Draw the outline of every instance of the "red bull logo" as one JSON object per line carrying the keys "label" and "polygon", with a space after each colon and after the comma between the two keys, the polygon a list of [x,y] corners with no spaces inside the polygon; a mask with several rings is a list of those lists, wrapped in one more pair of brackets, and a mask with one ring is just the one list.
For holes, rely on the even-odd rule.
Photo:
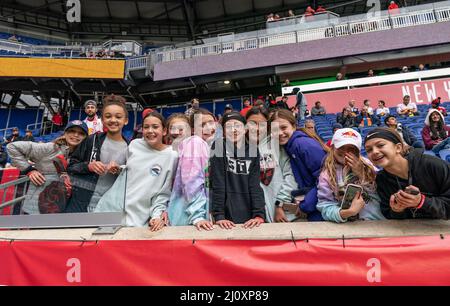
{"label": "red bull logo", "polygon": [[341,134],[344,137],[351,137],[358,138],[358,137],[355,132],[351,131],[347,131]]}

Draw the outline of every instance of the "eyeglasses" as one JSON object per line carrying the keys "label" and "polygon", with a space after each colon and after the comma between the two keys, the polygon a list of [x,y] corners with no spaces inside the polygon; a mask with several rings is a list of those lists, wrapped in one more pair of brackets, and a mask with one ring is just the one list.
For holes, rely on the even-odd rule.
{"label": "eyeglasses", "polygon": [[235,124],[229,123],[231,124],[226,124],[225,127],[226,130],[233,130],[233,129],[237,130],[241,130],[245,128],[244,124],[240,123],[233,123]]}

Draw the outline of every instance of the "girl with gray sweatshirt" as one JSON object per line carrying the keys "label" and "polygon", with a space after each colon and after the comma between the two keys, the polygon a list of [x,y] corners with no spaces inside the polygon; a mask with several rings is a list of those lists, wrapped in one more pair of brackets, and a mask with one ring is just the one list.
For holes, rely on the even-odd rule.
{"label": "girl with gray sweatshirt", "polygon": [[164,118],[157,111],[147,114],[143,121],[143,138],[132,141],[129,147],[127,165],[127,181],[125,210],[126,214],[125,219],[126,226],[136,226],[138,227],[149,226],[151,231],[157,231],[163,228],[166,224],[165,213],[172,189],[172,184],[176,171],[178,159],[178,154],[171,146],[163,144],[163,139],[167,133],[166,124]]}

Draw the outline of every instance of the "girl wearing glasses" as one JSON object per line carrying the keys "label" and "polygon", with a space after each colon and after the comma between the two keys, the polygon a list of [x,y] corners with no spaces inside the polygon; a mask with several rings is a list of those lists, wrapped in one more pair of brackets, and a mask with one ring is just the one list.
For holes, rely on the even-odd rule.
{"label": "girl wearing glasses", "polygon": [[265,221],[265,207],[264,194],[260,186],[260,158],[257,148],[252,153],[245,139],[246,130],[245,126],[246,122],[245,118],[237,112],[231,112],[224,115],[222,121],[222,125],[224,129],[224,138],[218,140],[213,143],[211,157],[209,161],[210,176],[211,208],[215,223],[224,229],[231,229],[238,223],[244,223],[243,228],[252,228],[259,225]]}

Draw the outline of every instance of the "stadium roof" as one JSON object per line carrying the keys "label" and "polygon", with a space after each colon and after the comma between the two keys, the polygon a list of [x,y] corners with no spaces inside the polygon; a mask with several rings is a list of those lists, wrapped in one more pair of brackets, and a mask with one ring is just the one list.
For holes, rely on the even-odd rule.
{"label": "stadium roof", "polygon": [[[308,5],[315,7],[320,4],[342,16],[367,12],[366,1],[358,0],[314,0],[310,1],[304,0],[81,0],[81,23],[68,23],[66,19],[66,0],[2,0],[0,4],[0,24],[55,35],[74,40],[89,39],[96,40],[113,39],[133,39],[157,45],[163,45],[168,43],[185,41],[225,32],[244,32],[264,28],[266,15],[270,13],[278,13],[283,18],[291,8],[297,14],[302,14]],[[420,4],[437,1],[423,0],[400,0],[408,5]],[[381,0],[381,9],[386,9],[388,0]]]}

